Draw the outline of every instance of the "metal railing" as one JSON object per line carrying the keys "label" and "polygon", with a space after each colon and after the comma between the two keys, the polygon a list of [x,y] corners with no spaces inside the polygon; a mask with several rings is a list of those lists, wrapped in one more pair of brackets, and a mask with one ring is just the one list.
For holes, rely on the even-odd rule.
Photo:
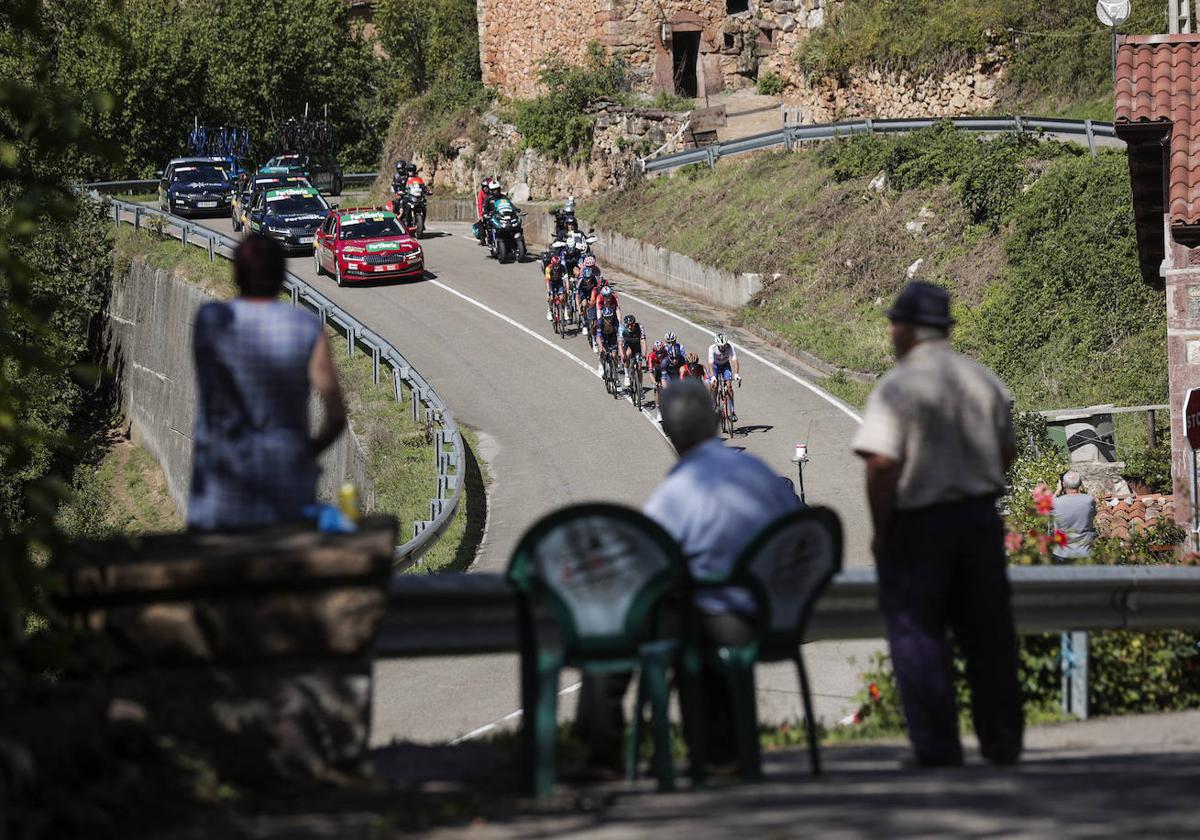
{"label": "metal railing", "polygon": [[985,133],[1051,133],[1086,142],[1092,155],[1096,153],[1096,138],[1117,138],[1112,124],[1083,120],[1018,117],[967,117],[936,119],[868,119],[834,123],[806,125],[790,125],[778,131],[764,133],[654,158],[639,159],[638,166],[645,173],[664,171],[691,164],[706,164],[714,168],[719,158],[780,146],[791,150],[794,144],[807,141],[820,141],[871,133],[903,133],[926,129],[940,122],[948,121],[961,130]]}
{"label": "metal railing", "polygon": [[[160,182],[158,179],[130,179],[128,180],[103,181],[86,184],[86,188],[104,194],[132,194],[157,190]],[[377,173],[352,173],[343,175],[343,185],[354,185],[369,184],[377,177]]]}
{"label": "metal railing", "polygon": [[[374,383],[379,384],[383,367],[391,370],[395,399],[403,403],[403,385],[410,391],[413,420],[434,426],[434,440],[438,474],[436,497],[430,500],[429,519],[414,522],[412,538],[395,549],[397,571],[415,564],[446,530],[461,500],[465,478],[465,450],[461,434],[449,410],[433,388],[395,347],[317,291],[303,279],[288,271],[284,288],[290,293],[293,305],[303,304],[346,337],[348,353],[352,356],[357,346],[372,357]],[[111,199],[115,223],[128,222],[139,230],[151,218],[161,219],[164,234],[207,251],[211,260],[232,257],[237,240],[209,228],[143,205]],[[107,182],[87,187],[99,191],[98,186],[135,182]]]}

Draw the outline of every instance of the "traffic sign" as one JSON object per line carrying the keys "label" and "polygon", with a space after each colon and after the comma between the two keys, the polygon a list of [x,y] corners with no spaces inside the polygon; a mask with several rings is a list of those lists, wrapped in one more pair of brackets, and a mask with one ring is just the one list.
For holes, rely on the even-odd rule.
{"label": "traffic sign", "polygon": [[1183,414],[1184,434],[1192,450],[1200,450],[1200,388],[1191,388],[1186,393],[1183,403]]}

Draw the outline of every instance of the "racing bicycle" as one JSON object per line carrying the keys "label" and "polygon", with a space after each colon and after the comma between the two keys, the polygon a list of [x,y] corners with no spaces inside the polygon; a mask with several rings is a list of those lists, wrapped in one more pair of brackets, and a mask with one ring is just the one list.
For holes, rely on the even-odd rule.
{"label": "racing bicycle", "polygon": [[[721,426],[721,431],[732,437],[734,433],[732,382],[721,378],[718,382],[717,397],[717,409]],[[740,380],[738,382],[740,388]]]}
{"label": "racing bicycle", "polygon": [[554,332],[561,337],[566,337],[567,323],[564,311],[563,298],[562,294],[558,293],[553,296],[551,303],[551,313]]}
{"label": "racing bicycle", "polygon": [[643,359],[640,353],[636,353],[630,363],[630,374],[631,396],[634,406],[639,412],[643,409],[644,393],[642,384],[643,380]]}
{"label": "racing bicycle", "polygon": [[613,346],[612,348],[603,349],[601,354],[602,360],[603,378],[607,392],[615,398],[620,398],[620,385],[617,378],[619,365],[616,356],[616,350]]}
{"label": "racing bicycle", "polygon": [[576,284],[574,279],[570,278],[567,282],[565,305],[565,319],[567,323],[573,325],[577,324],[578,312]]}

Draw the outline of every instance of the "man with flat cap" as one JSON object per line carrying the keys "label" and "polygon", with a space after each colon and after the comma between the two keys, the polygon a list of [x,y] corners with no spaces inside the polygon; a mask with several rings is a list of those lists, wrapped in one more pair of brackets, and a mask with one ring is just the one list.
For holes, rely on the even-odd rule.
{"label": "man with flat cap", "polygon": [[866,462],[868,500],[874,527],[873,545],[879,580],[879,597],[916,766],[962,765],[948,628],[966,657],[974,724],[984,758],[997,765],[1015,764],[1022,750],[1023,712],[1017,673],[1017,650],[1003,544],[1004,527],[995,503],[1006,487],[1006,471],[1015,456],[1010,393],[989,369],[951,350],[948,338],[952,322],[947,290],[918,280],[907,284],[887,313],[898,364],[875,385],[852,447]]}

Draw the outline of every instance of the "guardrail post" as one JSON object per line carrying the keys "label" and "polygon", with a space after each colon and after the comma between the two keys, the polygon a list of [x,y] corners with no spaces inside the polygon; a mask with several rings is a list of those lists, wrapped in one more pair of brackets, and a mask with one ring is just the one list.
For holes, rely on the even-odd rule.
{"label": "guardrail post", "polygon": [[1020,115],[1014,117],[1015,128],[1018,134],[1024,134],[1024,126],[1022,122]]}
{"label": "guardrail post", "polygon": [[210,260],[210,262],[215,262],[216,256],[216,242],[215,237],[210,236],[208,239],[208,249]]}
{"label": "guardrail post", "polygon": [[415,424],[421,421],[421,399],[423,395],[421,393],[416,387],[413,387],[412,392],[412,420]]}
{"label": "guardrail post", "polygon": [[141,230],[142,208],[139,206],[135,207],[134,216],[134,226],[135,230]]}
{"label": "guardrail post", "polygon": [[353,358],[355,347],[355,333],[353,328],[347,327],[346,331],[347,335],[347,350],[349,358]]}
{"label": "guardrail post", "polygon": [[1095,137],[1094,136],[1092,120],[1088,118],[1085,122],[1085,128],[1090,156],[1096,157]]}
{"label": "guardrail post", "polygon": [[866,118],[866,129],[868,134],[873,134],[873,120],[870,118]]}
{"label": "guardrail post", "polygon": [[1088,633],[1074,631],[1061,634],[1062,688],[1062,710],[1064,714],[1072,715],[1081,720],[1088,719]]}
{"label": "guardrail post", "polygon": [[114,218],[114,224],[119,227],[121,220],[121,205],[116,203],[113,204]]}
{"label": "guardrail post", "polygon": [[299,286],[294,286],[290,289],[292,304],[295,307],[299,305]]}
{"label": "guardrail post", "polygon": [[403,404],[403,390],[402,379],[400,371],[394,368],[393,369],[394,397],[398,404]]}
{"label": "guardrail post", "polygon": [[188,236],[189,230],[187,225],[183,225],[181,228],[181,237],[180,235],[181,244],[186,247],[188,243]]}
{"label": "guardrail post", "polygon": [[380,380],[380,374],[381,352],[378,347],[372,347],[373,384],[378,385]]}
{"label": "guardrail post", "polygon": [[715,146],[711,145],[707,147],[706,151],[708,159],[708,164],[711,169],[715,169],[716,161],[717,158]]}

